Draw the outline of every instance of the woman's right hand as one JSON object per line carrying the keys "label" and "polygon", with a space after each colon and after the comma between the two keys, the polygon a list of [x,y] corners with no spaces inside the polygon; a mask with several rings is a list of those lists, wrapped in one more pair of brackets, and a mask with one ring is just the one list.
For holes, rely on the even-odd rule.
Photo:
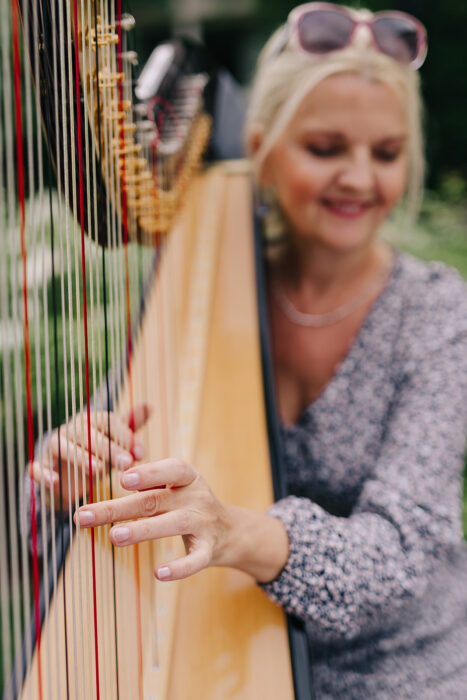
{"label": "woman's right hand", "polygon": [[93,479],[108,469],[110,451],[111,466],[124,471],[143,458],[143,447],[135,438],[135,434],[147,421],[152,411],[150,404],[142,403],[136,406],[128,414],[121,416],[116,413],[104,411],[96,412],[92,411],[90,416],[91,428],[91,449],[89,449],[88,438],[87,413],[79,414],[67,424],[62,425],[54,431],[43,447],[43,462],[35,461],[30,467],[30,474],[37,483],[44,482],[49,500],[51,485],[53,492],[53,506],[55,510],[67,510],[84,497],[84,490],[88,490],[90,471]]}

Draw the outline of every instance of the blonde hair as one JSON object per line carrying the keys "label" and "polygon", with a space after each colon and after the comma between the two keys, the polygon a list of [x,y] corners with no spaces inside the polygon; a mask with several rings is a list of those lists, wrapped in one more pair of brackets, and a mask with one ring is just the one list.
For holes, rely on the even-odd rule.
{"label": "blonde hair", "polygon": [[[253,82],[246,124],[246,139],[257,180],[264,160],[310,91],[326,78],[341,74],[350,74],[360,76],[365,79],[390,85],[398,92],[406,108],[408,127],[408,141],[407,146],[408,166],[406,192],[404,198],[406,212],[412,220],[416,218],[422,200],[425,169],[422,129],[422,106],[418,73],[373,48],[368,42],[353,44],[345,49],[317,57],[288,46],[277,56],[273,56],[273,48],[276,44],[281,28],[271,36],[260,55],[255,78]],[[260,147],[252,153],[253,136],[259,132],[263,135]],[[367,17],[372,14],[367,10],[353,11],[354,15]]]}

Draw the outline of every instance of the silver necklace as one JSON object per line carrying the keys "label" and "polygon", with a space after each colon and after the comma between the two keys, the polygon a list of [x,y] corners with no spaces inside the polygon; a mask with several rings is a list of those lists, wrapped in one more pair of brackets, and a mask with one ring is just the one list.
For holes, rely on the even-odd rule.
{"label": "silver necklace", "polygon": [[335,324],[340,321],[349,316],[367,300],[384,279],[388,279],[391,270],[391,266],[385,266],[383,270],[379,272],[377,276],[373,277],[358,294],[349,301],[333,310],[323,314],[312,314],[299,311],[288,298],[278,282],[274,282],[272,286],[272,292],[279,308],[289,321],[294,324],[303,327],[323,327]]}

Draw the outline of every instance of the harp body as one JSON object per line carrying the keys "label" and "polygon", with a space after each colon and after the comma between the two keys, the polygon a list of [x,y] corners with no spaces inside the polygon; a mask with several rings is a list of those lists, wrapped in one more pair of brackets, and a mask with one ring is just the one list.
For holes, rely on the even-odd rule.
{"label": "harp body", "polygon": [[[192,183],[187,204],[174,227],[160,270],[153,283],[134,354],[133,383],[142,390],[161,384],[157,369],[164,360],[156,354],[160,294],[165,295],[172,277],[182,281],[173,332],[183,338],[204,326],[204,346],[195,370],[203,375],[197,389],[179,370],[181,412],[189,415],[189,456],[220,498],[261,511],[273,500],[263,400],[255,289],[249,176],[228,165],[216,167]],[[97,537],[97,558],[103,570],[98,580],[99,627],[102,631],[99,643],[101,698],[117,697],[117,677],[120,698],[233,698],[253,700],[262,693],[281,700],[294,697],[284,614],[266,598],[249,576],[230,569],[210,569],[182,582],[160,583],[152,576],[156,564],[180,548],[178,541],[139,545],[139,592],[135,580],[135,557],[133,549],[116,551],[116,610],[107,591],[112,586],[111,549],[104,531]],[[71,555],[83,559],[73,570],[85,579],[73,582],[76,590],[86,591],[86,610],[90,610],[89,534],[83,532],[66,560],[48,622],[51,659],[61,659],[60,691],[54,696],[57,677],[43,678],[45,697],[67,697],[64,652],[63,580],[71,591]],[[69,697],[96,698],[96,685],[92,614],[82,619],[78,611],[73,640],[68,642]],[[162,458],[161,446],[165,441],[157,407],[144,431],[145,454]],[[39,697],[36,653],[21,697]],[[193,346],[187,338],[174,364],[181,368],[193,362]],[[207,253],[212,266],[201,263],[213,286],[206,297],[205,284],[192,276]],[[200,248],[209,218],[216,228],[211,252]],[[204,201],[216,194],[216,205],[206,214]],[[115,615],[119,654],[114,654],[113,627]],[[69,594],[68,628],[73,628],[74,615]],[[142,634],[142,670],[138,654],[138,634]],[[173,425],[172,431],[180,436],[180,426]],[[57,641],[52,630],[61,630]],[[138,604],[142,613],[140,630]],[[126,401],[124,389],[120,403]]]}
{"label": "harp body", "polygon": [[[229,165],[215,167],[194,178],[210,127],[200,99],[207,80],[202,72],[185,83],[176,100],[187,99],[189,119],[161,115],[161,100],[132,107],[132,66],[135,58],[124,33],[132,21],[102,2],[24,2],[21,7],[22,42],[17,1],[2,0],[2,73],[4,79],[0,125],[1,223],[5,244],[0,295],[2,332],[16,324],[9,343],[1,345],[0,596],[2,665],[0,679],[3,700],[53,698],[122,700],[255,699],[261,694],[282,700],[294,697],[285,618],[248,576],[230,569],[211,569],[180,583],[160,583],[153,576],[155,566],[180,552],[181,542],[175,539],[112,550],[106,528],[74,533],[70,512],[56,516],[67,495],[95,500],[122,495],[118,473],[108,459],[104,472],[86,484],[83,451],[75,446],[73,456],[83,473],[71,470],[47,521],[46,510],[55,495],[42,474],[39,488],[27,483],[16,503],[16,485],[35,458],[43,465],[46,429],[80,421],[92,444],[91,418],[100,402],[121,413],[145,399],[155,408],[141,435],[148,461],[174,454],[195,464],[220,499],[262,511],[273,501],[263,397],[254,268],[250,183],[245,168]],[[72,531],[67,552],[59,556],[66,524]],[[40,318],[53,306],[53,322],[41,326]],[[37,271],[34,283],[27,280],[31,265]],[[51,244],[49,271],[44,251]],[[130,277],[132,259],[136,261],[136,277]],[[139,325],[134,321],[143,302]],[[37,552],[42,536],[42,558]]]}

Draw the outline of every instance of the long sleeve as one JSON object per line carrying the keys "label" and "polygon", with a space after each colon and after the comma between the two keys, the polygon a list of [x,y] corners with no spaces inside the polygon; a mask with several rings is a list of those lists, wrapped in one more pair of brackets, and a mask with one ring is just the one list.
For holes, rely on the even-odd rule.
{"label": "long sleeve", "polygon": [[308,498],[291,496],[276,503],[269,512],[283,521],[289,534],[290,554],[287,564],[278,578],[263,587],[270,597],[289,612],[306,620],[310,636],[320,642],[333,644],[370,636],[399,625],[413,613],[427,588],[432,573],[462,545],[460,510],[463,458],[467,420],[467,334],[465,330],[455,333],[441,331],[427,343],[420,343],[419,352],[402,363],[374,467],[364,480],[358,497],[348,517],[338,517]]}

